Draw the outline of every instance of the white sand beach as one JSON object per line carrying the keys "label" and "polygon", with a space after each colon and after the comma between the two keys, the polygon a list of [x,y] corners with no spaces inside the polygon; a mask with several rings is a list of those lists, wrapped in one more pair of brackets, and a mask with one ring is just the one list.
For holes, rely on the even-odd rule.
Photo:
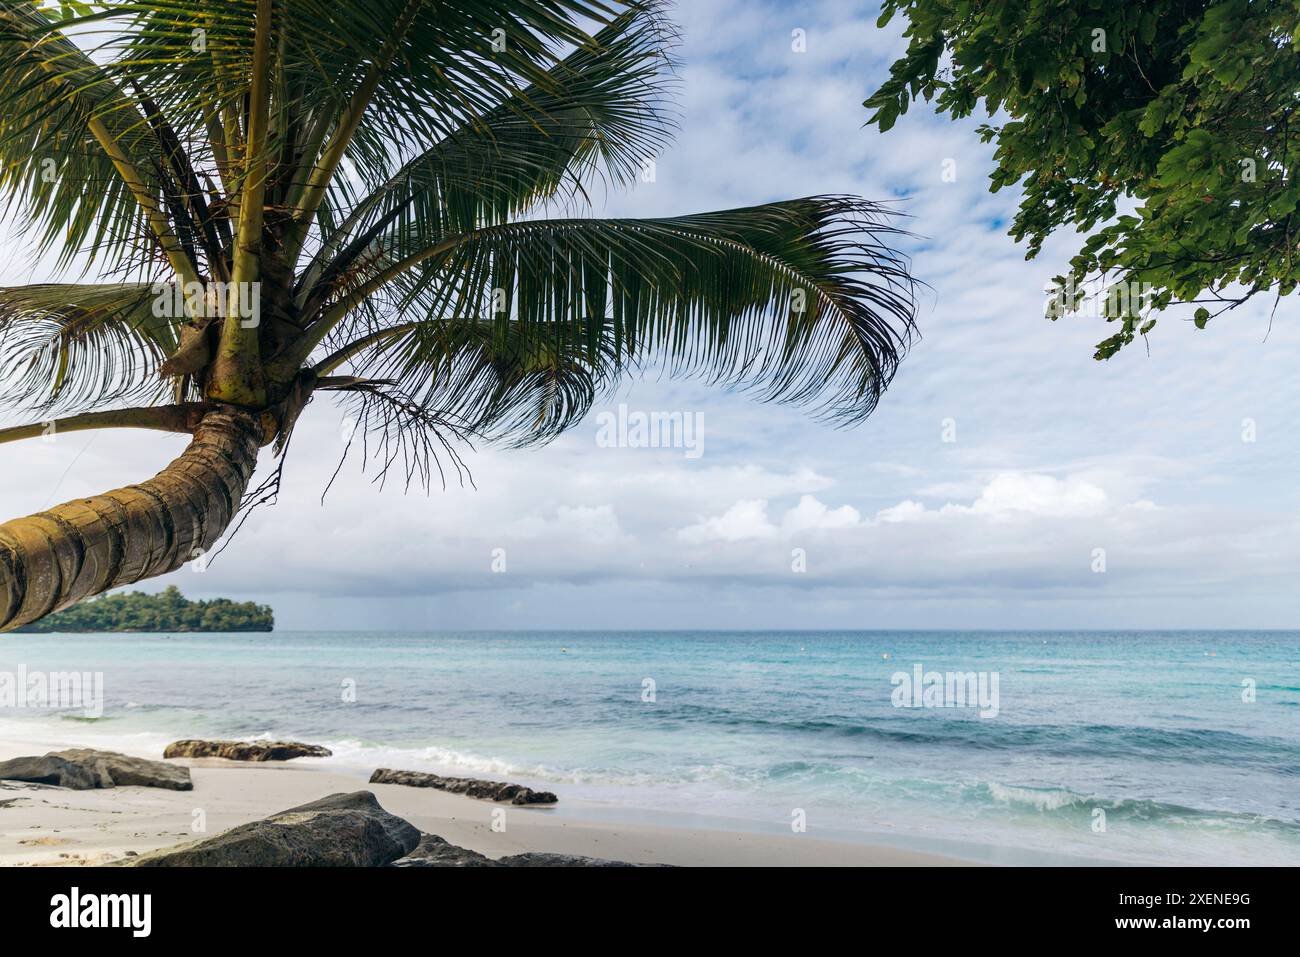
{"label": "white sand beach", "polygon": [[[634,862],[697,866],[821,865],[826,866],[936,866],[968,863],[956,859],[897,848],[820,839],[806,834],[777,835],[692,827],[675,827],[568,819],[545,807],[514,807],[424,788],[366,783],[365,778],[300,759],[293,762],[249,764],[215,759],[179,759],[175,762],[192,768],[193,791],[130,787],[80,791],[14,782],[0,782],[0,866],[81,866],[108,863],[128,856],[191,841],[338,792],[372,790],[383,807],[424,831],[492,857],[537,850]],[[58,749],[0,741],[0,760]],[[505,809],[505,831],[492,830],[492,811]],[[191,829],[200,810],[207,826],[203,834]],[[136,755],[157,759],[157,754]]]}

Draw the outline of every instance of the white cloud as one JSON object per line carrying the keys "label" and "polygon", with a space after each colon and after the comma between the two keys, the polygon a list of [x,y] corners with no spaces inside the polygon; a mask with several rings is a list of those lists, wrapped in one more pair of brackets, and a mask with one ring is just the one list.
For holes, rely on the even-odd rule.
{"label": "white cloud", "polygon": [[532,516],[523,517],[513,525],[514,534],[531,539],[542,538],[605,545],[618,543],[627,537],[621,528],[613,506],[606,504],[597,506],[577,505],[561,505],[556,508],[554,517],[549,519]]}
{"label": "white cloud", "polygon": [[1075,477],[1061,479],[1048,475],[1009,472],[997,475],[987,483],[971,505],[948,503],[937,509],[929,509],[923,504],[909,499],[877,513],[877,521],[892,522],[919,520],[947,515],[972,514],[996,518],[1023,516],[1066,517],[1097,515],[1110,509],[1110,501],[1105,490],[1092,482]]}
{"label": "white cloud", "polygon": [[738,501],[721,515],[705,519],[681,530],[678,534],[682,542],[699,543],[713,540],[731,542],[774,537],[778,530],[767,518],[767,504],[765,500],[754,499]]}
{"label": "white cloud", "polygon": [[880,522],[891,523],[919,520],[936,513],[928,511],[923,503],[915,501],[909,499],[891,507],[880,510],[876,515],[876,521]]}
{"label": "white cloud", "polygon": [[764,500],[743,500],[737,502],[720,515],[703,519],[680,530],[677,534],[680,541],[697,544],[711,541],[734,542],[757,539],[786,538],[802,533],[851,528],[861,524],[861,517],[856,508],[846,505],[831,509],[812,495],[804,494],[796,505],[784,513],[778,526],[768,519],[768,502]]}
{"label": "white cloud", "polygon": [[858,510],[846,504],[837,508],[830,508],[811,495],[803,495],[796,506],[787,512],[782,521],[782,529],[788,534],[810,531],[850,528],[860,524],[861,518]]}

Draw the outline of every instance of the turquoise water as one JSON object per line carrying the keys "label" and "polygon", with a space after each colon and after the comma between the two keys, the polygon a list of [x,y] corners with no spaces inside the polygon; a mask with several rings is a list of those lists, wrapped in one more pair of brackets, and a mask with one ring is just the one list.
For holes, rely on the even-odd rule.
{"label": "turquoise water", "polygon": [[[547,787],[562,795],[557,813],[625,815],[637,807],[663,819],[786,832],[802,810],[809,834],[947,849],[1006,847],[999,860],[1047,854],[1116,862],[1211,864],[1300,864],[1300,634],[1292,632],[955,632],[281,633],[265,635],[10,635],[0,639],[0,670],[89,671],[104,675],[104,714],[0,707],[0,738],[79,743],[148,752],[177,737],[289,737],[329,745],[341,767],[387,766],[496,777]],[[996,675],[997,715],[982,718],[977,707],[895,707],[893,674],[923,670]]]}

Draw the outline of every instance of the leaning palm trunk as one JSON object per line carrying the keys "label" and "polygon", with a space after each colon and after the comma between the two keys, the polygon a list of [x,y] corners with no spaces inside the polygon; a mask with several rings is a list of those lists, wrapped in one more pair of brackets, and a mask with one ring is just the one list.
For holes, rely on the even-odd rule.
{"label": "leaning palm trunk", "polygon": [[253,472],[262,431],[257,419],[238,411],[214,411],[203,417],[186,451],[151,480],[89,498],[75,500],[31,516],[0,524],[0,631],[11,630],[105,590],[169,572],[210,549],[231,522]]}

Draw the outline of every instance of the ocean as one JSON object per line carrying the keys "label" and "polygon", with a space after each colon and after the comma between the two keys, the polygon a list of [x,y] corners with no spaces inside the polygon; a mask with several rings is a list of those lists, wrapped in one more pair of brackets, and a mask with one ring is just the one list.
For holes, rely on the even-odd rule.
{"label": "ocean", "polygon": [[[0,637],[0,737],[158,753],[167,741],[188,737],[296,739],[331,747],[333,765],[362,775],[379,766],[512,780],[558,792],[556,813],[601,819],[791,833],[911,847],[997,863],[1300,865],[1300,632],[771,632],[648,632],[280,633],[203,635],[11,635]],[[44,706],[3,698],[4,675],[102,673],[102,708]]]}

